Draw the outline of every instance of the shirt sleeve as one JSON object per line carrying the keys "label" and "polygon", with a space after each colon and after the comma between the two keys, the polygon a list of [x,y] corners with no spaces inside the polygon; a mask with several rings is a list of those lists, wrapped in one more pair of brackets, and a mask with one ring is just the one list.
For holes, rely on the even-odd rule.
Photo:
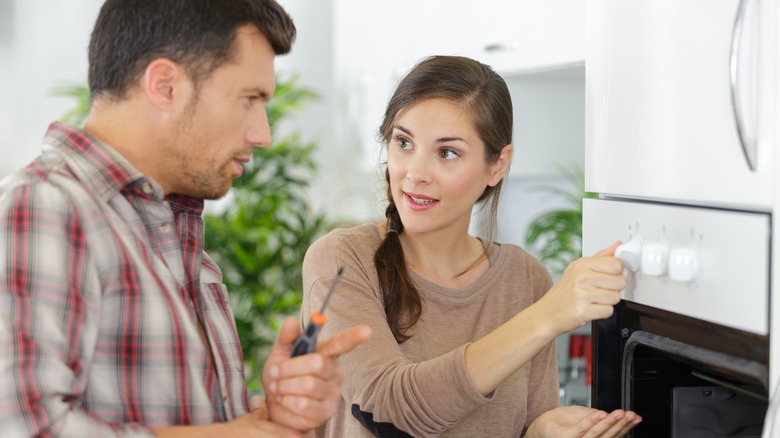
{"label": "shirt sleeve", "polygon": [[154,436],[152,431],[139,424],[109,424],[101,422],[82,409],[82,396],[97,337],[100,309],[100,276],[93,266],[94,259],[83,231],[88,224],[71,202],[54,187],[39,183],[18,185],[0,192],[0,371],[4,377],[0,380],[0,428],[4,436],[49,436],[72,437],[99,436]]}
{"label": "shirt sleeve", "polygon": [[323,338],[358,324],[369,325],[373,331],[372,339],[341,358],[340,362],[347,377],[342,386],[342,393],[348,409],[358,406],[361,411],[371,413],[373,422],[388,424],[416,437],[436,436],[457,424],[462,417],[490,400],[478,393],[471,382],[465,367],[465,345],[441,356],[420,362],[415,362],[406,357],[397,343],[387,324],[381,298],[374,281],[373,259],[371,250],[354,249],[353,243],[337,235],[331,235],[317,241],[308,251],[304,261],[303,276],[304,282],[303,317],[318,309],[339,266],[345,267],[342,279],[330,300],[326,312],[328,320],[323,329]]}

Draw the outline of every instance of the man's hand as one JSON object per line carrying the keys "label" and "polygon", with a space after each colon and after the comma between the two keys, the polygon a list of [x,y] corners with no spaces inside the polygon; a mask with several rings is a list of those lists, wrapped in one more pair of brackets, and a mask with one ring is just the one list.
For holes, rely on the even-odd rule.
{"label": "man's hand", "polygon": [[216,423],[208,425],[190,426],[176,426],[154,430],[158,438],[215,438],[236,437],[259,438],[305,438],[301,432],[269,421],[265,402],[260,398],[253,398],[251,405],[251,412],[224,423]]}
{"label": "man's hand", "polygon": [[340,386],[343,380],[343,372],[339,366],[338,359],[340,355],[347,353],[371,337],[371,329],[366,326],[359,326],[337,333],[330,339],[318,342],[317,349],[315,353],[290,358],[293,344],[301,332],[298,322],[293,318],[288,318],[283,325],[278,338],[271,350],[263,369],[262,381],[266,394],[269,417],[271,421],[300,431],[309,431],[320,426],[333,416],[341,396]]}

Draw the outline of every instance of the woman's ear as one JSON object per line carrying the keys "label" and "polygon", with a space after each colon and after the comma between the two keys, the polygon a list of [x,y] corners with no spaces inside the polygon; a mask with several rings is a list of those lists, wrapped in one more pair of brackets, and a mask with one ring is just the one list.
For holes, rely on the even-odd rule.
{"label": "woman's ear", "polygon": [[490,176],[488,185],[492,187],[498,184],[508,171],[510,165],[513,152],[512,144],[509,144],[503,147],[496,163],[490,166]]}

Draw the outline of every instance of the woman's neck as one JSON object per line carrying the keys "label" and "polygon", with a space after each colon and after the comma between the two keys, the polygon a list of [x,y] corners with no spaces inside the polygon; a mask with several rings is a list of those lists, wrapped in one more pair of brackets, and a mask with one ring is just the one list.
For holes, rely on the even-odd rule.
{"label": "woman's neck", "polygon": [[408,268],[427,280],[446,287],[459,288],[467,287],[479,278],[489,267],[486,251],[481,241],[464,231],[455,235],[416,234],[404,232],[400,236],[406,262]]}

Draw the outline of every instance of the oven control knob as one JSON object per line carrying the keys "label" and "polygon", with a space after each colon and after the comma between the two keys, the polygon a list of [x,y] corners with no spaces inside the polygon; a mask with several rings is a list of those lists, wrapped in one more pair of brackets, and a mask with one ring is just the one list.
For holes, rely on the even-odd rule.
{"label": "oven control knob", "polygon": [[662,276],[666,274],[667,270],[669,249],[668,245],[661,243],[651,243],[643,246],[642,251],[642,260],[641,262],[642,272],[647,275],[654,276]]}
{"label": "oven control knob", "polygon": [[632,272],[635,272],[639,270],[641,258],[642,246],[640,241],[636,239],[633,239],[628,242],[616,248],[614,255],[622,261],[625,269],[627,269]]}
{"label": "oven control knob", "polygon": [[672,280],[682,282],[689,282],[694,281],[699,271],[698,256],[695,250],[687,247],[672,249],[669,254],[669,276]]}

